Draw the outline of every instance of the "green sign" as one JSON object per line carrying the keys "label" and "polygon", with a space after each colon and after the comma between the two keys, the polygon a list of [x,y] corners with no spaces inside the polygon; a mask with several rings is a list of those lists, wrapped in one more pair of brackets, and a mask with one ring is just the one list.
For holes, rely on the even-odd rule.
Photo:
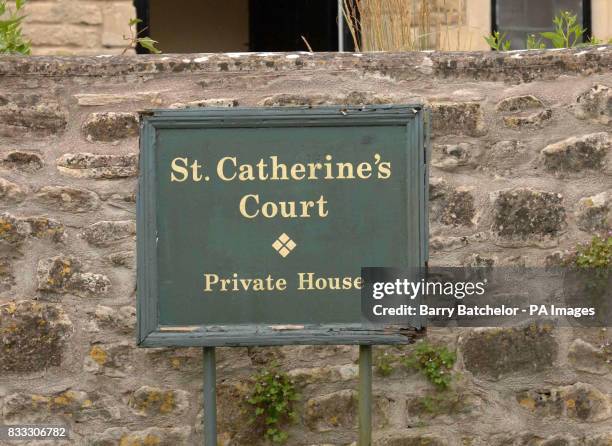
{"label": "green sign", "polygon": [[375,106],[363,108],[322,107],[318,108],[213,109],[155,111],[142,116],[138,218],[138,299],[139,343],[144,346],[192,346],[308,344],[361,344],[410,342],[408,331],[391,328],[383,330],[368,326],[361,314],[361,267],[421,267],[426,261],[426,182],[424,112],[421,106]]}

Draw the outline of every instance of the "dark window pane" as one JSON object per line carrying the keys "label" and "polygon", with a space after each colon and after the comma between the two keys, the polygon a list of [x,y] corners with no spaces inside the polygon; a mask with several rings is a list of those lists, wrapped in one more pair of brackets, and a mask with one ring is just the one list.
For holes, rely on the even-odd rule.
{"label": "dark window pane", "polygon": [[511,41],[512,45],[512,49],[522,49],[526,48],[527,34],[521,31],[508,31],[506,38]]}
{"label": "dark window pane", "polygon": [[498,24],[506,24],[513,23],[517,17],[521,18],[524,17],[525,11],[525,6],[523,1],[509,1],[498,0],[498,13],[497,11]]}
{"label": "dark window pane", "polygon": [[583,8],[582,1],[580,0],[555,0],[555,6],[557,10],[566,10],[571,11],[576,14],[580,14]]}
{"label": "dark window pane", "polygon": [[542,0],[537,2],[532,2],[525,17],[526,23],[528,26],[532,26],[536,28],[550,28],[552,24],[552,19],[554,15],[553,1],[549,0]]}

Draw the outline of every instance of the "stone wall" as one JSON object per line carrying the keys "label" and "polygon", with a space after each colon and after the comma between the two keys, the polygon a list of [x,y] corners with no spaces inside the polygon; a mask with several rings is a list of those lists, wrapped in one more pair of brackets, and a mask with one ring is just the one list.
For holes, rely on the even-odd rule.
{"label": "stone wall", "polygon": [[78,55],[119,54],[127,47],[129,42],[124,40],[124,36],[129,36],[130,32],[128,24],[129,20],[136,17],[136,12],[131,0],[31,0],[26,4],[25,11],[26,17],[23,28],[25,37],[31,41],[33,54],[40,55]]}
{"label": "stone wall", "polygon": [[[431,164],[431,263],[435,265],[494,264],[543,265],[599,230],[610,229],[612,201],[612,153],[609,136],[611,118],[612,48],[598,47],[579,50],[503,53],[305,54],[250,54],[72,58],[0,57],[0,423],[66,421],[74,430],[73,445],[201,445],[201,352],[197,349],[138,349],[135,344],[135,199],[138,141],[137,110],[155,107],[180,107],[428,102],[433,111],[433,146]],[[431,414],[421,402],[434,389],[421,375],[400,368],[374,381],[376,446],[449,445],[612,445],[612,376],[610,337],[605,330],[556,329],[534,326],[501,330],[430,330],[427,337],[458,352],[457,377],[451,398]],[[257,445],[243,403],[253,373],[275,359],[299,384],[298,422],[290,428],[289,445],[347,445],[356,440],[356,347],[306,347],[220,349],[218,370],[220,445]]]}

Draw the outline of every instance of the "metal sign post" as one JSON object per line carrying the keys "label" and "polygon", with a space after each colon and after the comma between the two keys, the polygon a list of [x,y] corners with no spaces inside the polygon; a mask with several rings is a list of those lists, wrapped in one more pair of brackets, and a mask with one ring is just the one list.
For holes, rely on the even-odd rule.
{"label": "metal sign post", "polygon": [[204,446],[217,446],[217,441],[216,391],[216,370],[215,347],[203,347],[203,410]]}
{"label": "metal sign post", "polygon": [[359,438],[358,446],[371,446],[372,442],[372,345],[360,345],[359,350],[359,378],[358,401]]}

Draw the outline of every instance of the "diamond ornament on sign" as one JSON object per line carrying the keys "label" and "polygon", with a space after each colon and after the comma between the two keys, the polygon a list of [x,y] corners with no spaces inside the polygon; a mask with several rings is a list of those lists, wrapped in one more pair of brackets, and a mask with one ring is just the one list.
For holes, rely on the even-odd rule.
{"label": "diamond ornament on sign", "polygon": [[282,233],[272,245],[272,246],[283,258],[287,257],[296,247],[297,245],[286,233]]}

